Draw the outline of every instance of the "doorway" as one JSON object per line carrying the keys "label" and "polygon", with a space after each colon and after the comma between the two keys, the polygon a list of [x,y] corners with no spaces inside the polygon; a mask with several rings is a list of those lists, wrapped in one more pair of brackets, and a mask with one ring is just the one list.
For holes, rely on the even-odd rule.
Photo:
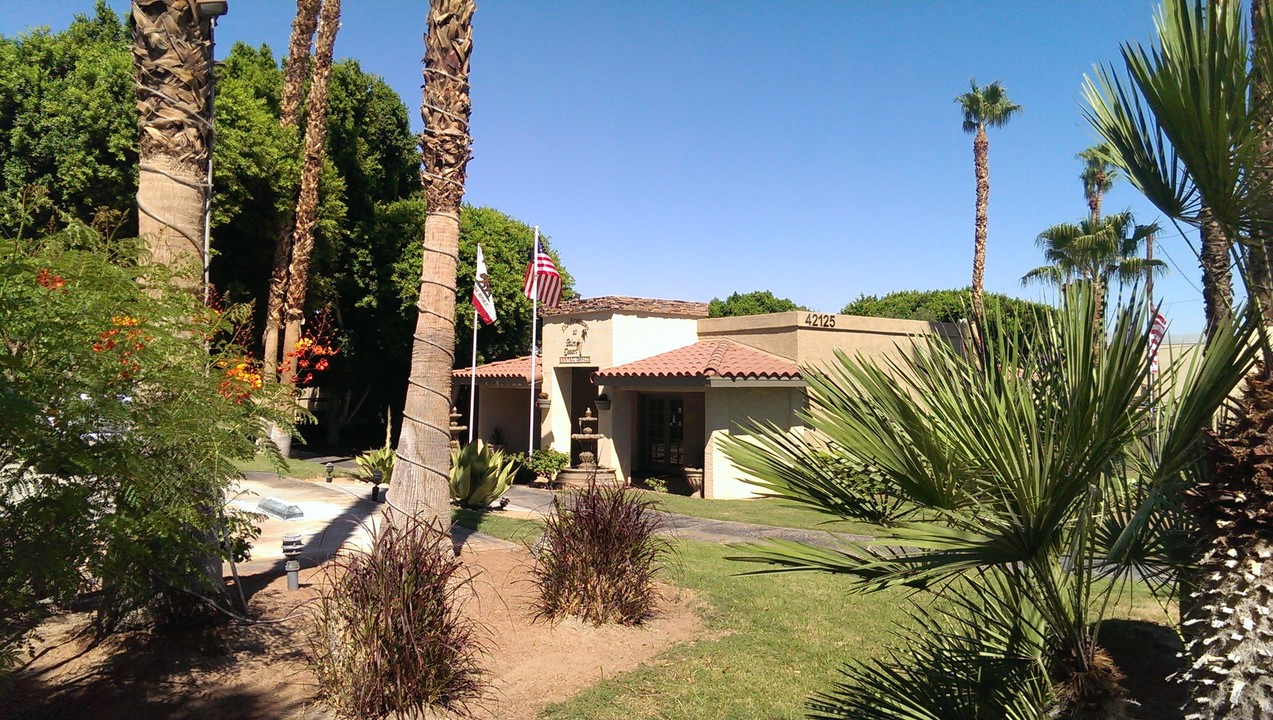
{"label": "doorway", "polygon": [[640,394],[639,399],[639,421],[638,472],[651,475],[664,475],[679,471],[685,466],[685,444],[684,427],[685,405],[682,394]]}

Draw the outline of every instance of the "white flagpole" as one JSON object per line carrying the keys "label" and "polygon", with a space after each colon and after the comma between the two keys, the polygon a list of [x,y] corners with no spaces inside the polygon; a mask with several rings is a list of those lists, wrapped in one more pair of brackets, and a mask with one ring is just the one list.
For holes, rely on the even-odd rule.
{"label": "white flagpole", "polygon": [[530,392],[528,453],[528,457],[535,451],[535,413],[537,402],[537,397],[535,387],[536,351],[538,289],[538,268],[539,228],[535,225],[532,249],[531,269],[532,275],[532,332],[530,350],[530,367],[529,382]]}
{"label": "white flagpole", "polygon": [[471,365],[470,386],[470,395],[468,425],[468,441],[471,445],[474,439],[476,421],[474,413],[475,409],[475,399],[477,390],[476,385],[476,372],[477,360],[476,356],[477,344],[477,334],[479,319],[476,303],[474,307]]}

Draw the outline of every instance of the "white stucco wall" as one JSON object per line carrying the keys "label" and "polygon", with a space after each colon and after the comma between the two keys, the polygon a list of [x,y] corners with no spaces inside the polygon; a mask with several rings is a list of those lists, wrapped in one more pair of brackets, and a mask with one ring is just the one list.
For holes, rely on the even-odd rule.
{"label": "white stucco wall", "polygon": [[792,435],[801,436],[804,430],[796,413],[805,403],[803,390],[798,388],[778,387],[774,388],[709,388],[705,400],[705,431],[708,437],[704,460],[706,495],[713,498],[744,498],[757,496],[756,488],[743,480],[744,474],[725,454],[719,441],[726,436],[747,437],[740,427],[755,422],[771,421],[781,427],[789,427]]}
{"label": "white stucco wall", "polygon": [[609,334],[611,345],[610,366],[620,365],[692,344],[698,340],[697,319],[622,315],[616,315],[611,320],[611,329]]}

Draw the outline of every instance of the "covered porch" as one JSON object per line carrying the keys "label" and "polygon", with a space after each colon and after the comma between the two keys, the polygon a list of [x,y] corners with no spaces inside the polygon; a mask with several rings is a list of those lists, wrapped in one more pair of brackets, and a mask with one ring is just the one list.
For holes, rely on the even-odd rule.
{"label": "covered porch", "polygon": [[[531,368],[530,355],[481,365],[476,368],[476,383],[474,387],[471,368],[455,369],[452,374],[452,401],[464,419],[460,422],[473,428],[473,437],[490,444],[501,445],[510,453],[527,452],[529,445],[531,427],[535,428],[537,439],[541,410],[536,403],[532,409],[530,390]],[[542,363],[536,358],[534,378],[536,391],[542,386]],[[476,392],[473,417],[469,417],[469,395]]]}

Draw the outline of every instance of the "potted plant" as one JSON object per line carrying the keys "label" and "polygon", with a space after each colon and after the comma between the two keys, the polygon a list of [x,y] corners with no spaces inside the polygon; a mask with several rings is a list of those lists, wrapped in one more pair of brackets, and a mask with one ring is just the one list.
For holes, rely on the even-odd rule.
{"label": "potted plant", "polygon": [[605,393],[601,393],[596,399],[595,404],[598,411],[605,410],[609,410],[611,407],[611,401]]}
{"label": "potted plant", "polygon": [[391,423],[387,421],[385,442],[382,447],[373,449],[361,454],[355,459],[363,474],[360,479],[373,484],[372,502],[380,502],[380,484],[390,482],[394,464],[395,454],[391,444]]}
{"label": "potted plant", "polygon": [[684,467],[683,471],[687,482],[690,486],[692,490],[692,495],[696,495],[703,496],[704,486],[704,468],[698,468]]}
{"label": "potted plant", "polygon": [[541,448],[534,451],[525,462],[526,468],[535,473],[536,481],[546,484],[551,483],[559,471],[569,466],[570,462],[570,455],[551,448]]}
{"label": "potted plant", "polygon": [[505,434],[501,426],[497,426],[492,429],[490,446],[493,451],[501,452],[505,450],[506,444]]}
{"label": "potted plant", "polygon": [[547,393],[542,391],[537,394],[536,403],[540,409],[548,409],[551,403],[551,399]]}

